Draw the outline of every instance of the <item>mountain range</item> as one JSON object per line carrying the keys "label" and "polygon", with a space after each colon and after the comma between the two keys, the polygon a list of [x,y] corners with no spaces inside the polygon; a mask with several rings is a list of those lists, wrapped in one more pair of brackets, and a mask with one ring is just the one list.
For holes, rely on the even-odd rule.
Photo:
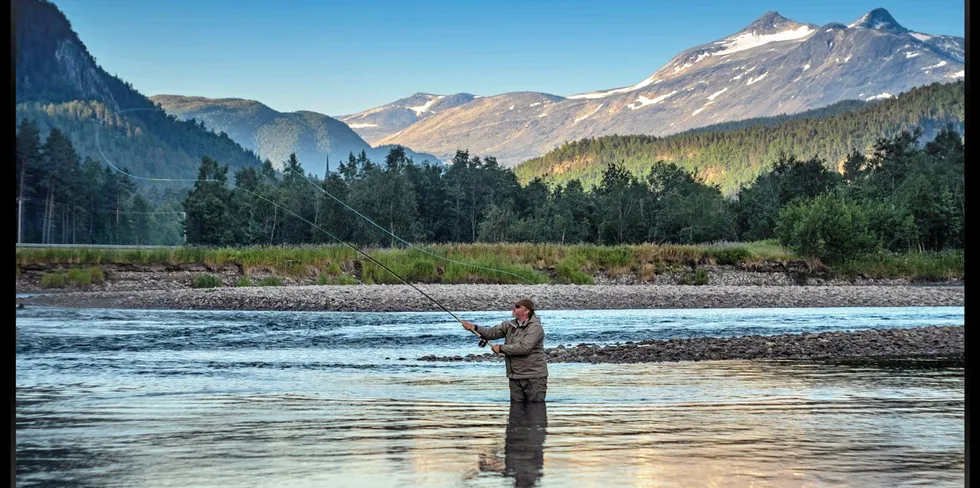
{"label": "mountain range", "polygon": [[[173,95],[155,95],[150,98],[167,112],[181,119],[195,119],[203,121],[214,130],[224,132],[244,147],[256,153],[263,159],[268,159],[278,168],[294,152],[306,171],[322,176],[329,161],[331,169],[335,171],[340,161],[346,161],[351,153],[356,155],[363,151],[372,161],[383,161],[392,146],[373,147],[347,125],[339,120],[316,112],[304,111],[285,113],[279,112],[257,101],[234,98],[214,99],[200,97]],[[439,159],[430,154],[417,153],[406,147],[406,155],[419,163],[425,162],[438,163]]]}
{"label": "mountain range", "polygon": [[455,107],[474,100],[480,97],[466,93],[459,93],[451,95],[437,95],[425,93],[417,93],[409,97],[398,100],[383,106],[377,107],[358,113],[337,117],[356,131],[367,141],[373,144],[386,137],[402,130],[420,121]]}
{"label": "mountain range", "polygon": [[870,157],[878,140],[895,136],[902,131],[922,130],[919,142],[925,143],[935,139],[940,130],[949,127],[963,135],[965,127],[965,82],[961,80],[950,83],[940,83],[914,88],[893,98],[864,101],[843,101],[832,105],[794,114],[720,123],[662,137],[643,135],[604,136],[568,142],[540,157],[527,160],[514,168],[514,173],[523,184],[539,178],[548,183],[566,184],[575,179],[588,188],[601,184],[604,172],[610,164],[616,164],[643,179],[655,167],[666,161],[698,175],[699,180],[718,187],[724,194],[732,196],[768,170],[778,160],[788,155],[801,159],[817,158],[829,168],[842,172],[846,158],[855,151]]}
{"label": "mountain range", "polygon": [[426,94],[340,118],[375,144],[400,144],[447,159],[459,148],[495,156],[501,164],[512,167],[522,161],[541,155],[567,141],[612,134],[642,134],[662,136],[725,121],[796,113],[850,99],[869,100],[888,98],[917,86],[961,80],[964,76],[964,38],[911,31],[897,22],[886,9],[877,8],[846,25],[834,22],[821,26],[793,21],[772,10],[734,34],[683,51],[647,78],[629,86],[566,96],[534,92],[517,92],[477,98],[452,106],[466,97],[452,96],[445,109],[419,112],[414,123],[404,126],[409,119],[394,124],[394,113],[412,102],[435,108],[439,96]]}
{"label": "mountain range", "polygon": [[[848,100],[870,101],[889,98],[918,86],[964,79],[964,40],[960,37],[924,34],[903,27],[884,9],[874,9],[851,23],[804,24],[770,11],[732,35],[684,50],[647,78],[628,86],[564,96],[537,92],[515,92],[483,97],[467,93],[444,95],[421,93],[361,112],[333,117],[310,111],[280,113],[257,101],[227,98],[217,99],[177,95],[147,97],[97,64],[60,10],[47,0],[14,0],[16,117],[34,120],[44,132],[56,126],[67,134],[83,157],[107,158],[146,176],[193,178],[204,153],[234,168],[257,165],[265,158],[278,165],[294,151],[307,170],[320,175],[326,164],[363,151],[373,160],[381,161],[392,145],[402,145],[416,162],[450,160],[458,149],[495,157],[504,166],[513,167],[571,141],[616,134],[668,135],[719,123],[802,112]],[[102,134],[102,147],[96,147],[96,134]]]}

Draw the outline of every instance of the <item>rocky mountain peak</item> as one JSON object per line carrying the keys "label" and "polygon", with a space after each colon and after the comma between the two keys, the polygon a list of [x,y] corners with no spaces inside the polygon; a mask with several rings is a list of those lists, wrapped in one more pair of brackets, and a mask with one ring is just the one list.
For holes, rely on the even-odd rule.
{"label": "rocky mountain peak", "polygon": [[744,28],[740,33],[749,32],[753,32],[757,34],[764,34],[778,32],[795,27],[800,24],[787,18],[782,16],[775,10],[767,12]]}
{"label": "rocky mountain peak", "polygon": [[894,33],[902,33],[907,32],[907,29],[897,22],[887,10],[883,8],[877,8],[870,11],[848,26],[851,28],[863,28],[879,30]]}

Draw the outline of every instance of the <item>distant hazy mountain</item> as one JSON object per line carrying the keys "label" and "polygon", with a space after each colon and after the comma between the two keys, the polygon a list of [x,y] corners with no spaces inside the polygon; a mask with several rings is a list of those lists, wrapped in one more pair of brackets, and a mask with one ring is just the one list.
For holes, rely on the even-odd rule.
{"label": "distant hazy mountain", "polygon": [[964,38],[916,33],[900,25],[885,9],[875,9],[848,25],[833,23],[821,26],[793,21],[771,11],[730,36],[685,50],[647,78],[630,86],[562,97],[543,93],[520,92],[478,98],[426,117],[378,141],[384,144],[402,144],[449,159],[458,147],[494,156],[507,167],[543,154],[566,141],[612,134],[665,135],[720,122],[800,112],[849,99],[870,100],[888,98],[917,86],[960,80],[964,78]]}
{"label": "distant hazy mountain", "polygon": [[[284,113],[276,111],[257,101],[233,98],[215,99],[200,97],[173,95],[156,95],[150,98],[169,113],[183,119],[193,118],[204,121],[207,126],[224,133],[243,146],[252,150],[263,159],[268,159],[278,168],[294,151],[305,170],[323,176],[329,156],[331,170],[335,172],[340,161],[346,161],[350,153],[358,154],[363,150],[373,161],[383,161],[391,146],[373,147],[343,122],[319,113],[307,111]],[[406,154],[420,164],[426,160],[433,163],[440,161],[431,154],[415,153],[406,147]]]}
{"label": "distant hazy mountain", "polygon": [[409,97],[404,98],[383,106],[374,108],[354,114],[337,117],[346,123],[367,141],[373,144],[385,137],[396,133],[418,121],[473,100],[478,97],[465,93],[460,93],[446,96],[421,93],[417,93]]}

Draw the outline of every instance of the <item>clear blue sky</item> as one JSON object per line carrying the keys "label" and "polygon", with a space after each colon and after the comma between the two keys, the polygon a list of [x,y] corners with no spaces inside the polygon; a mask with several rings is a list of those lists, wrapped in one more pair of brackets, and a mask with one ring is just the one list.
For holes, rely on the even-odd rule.
{"label": "clear blue sky", "polygon": [[419,92],[442,94],[466,92],[484,96],[523,90],[563,95],[631,85],[652,74],[681,50],[730,35],[771,9],[793,20],[821,25],[834,21],[849,23],[873,8],[884,7],[906,28],[931,34],[964,35],[964,0],[908,0],[894,1],[836,0],[810,1],[706,0],[690,2],[649,0],[561,1],[395,0],[391,1],[219,0],[54,0],[102,67],[130,82],[144,95],[169,94],[256,99],[279,111],[311,110],[331,115],[354,113]]}

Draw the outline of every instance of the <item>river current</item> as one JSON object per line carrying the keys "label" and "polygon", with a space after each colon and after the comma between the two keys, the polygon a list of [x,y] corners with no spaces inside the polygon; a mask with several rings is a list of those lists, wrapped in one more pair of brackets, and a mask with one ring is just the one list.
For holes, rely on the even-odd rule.
{"label": "river current", "polygon": [[[960,486],[964,485],[964,369],[945,367],[845,365],[782,361],[717,361],[644,364],[551,364],[546,405],[510,405],[502,363],[418,362],[420,355],[452,356],[486,352],[446,313],[371,313],[126,310],[31,307],[16,312],[16,486],[177,487],[571,486]],[[540,311],[548,347],[586,343],[609,344],[652,339],[713,337],[964,324],[964,307]],[[508,312],[456,312],[480,325],[496,325]]]}

